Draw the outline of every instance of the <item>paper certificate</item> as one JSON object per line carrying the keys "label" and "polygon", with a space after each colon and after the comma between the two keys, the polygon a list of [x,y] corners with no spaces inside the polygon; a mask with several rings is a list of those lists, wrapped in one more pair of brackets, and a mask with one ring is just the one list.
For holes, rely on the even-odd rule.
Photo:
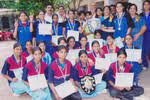
{"label": "paper certificate", "polygon": [[27,63],[31,61],[33,58],[33,56],[31,55],[26,58]]}
{"label": "paper certificate", "polygon": [[105,54],[105,58],[110,61],[110,63],[116,62],[117,60],[117,53],[108,53],[110,54]]}
{"label": "paper certificate", "polygon": [[104,43],[105,44],[103,39],[92,39],[88,40],[90,48],[91,51],[92,49],[92,42],[94,41],[98,41],[100,45],[100,47],[103,47]]}
{"label": "paper certificate", "polygon": [[77,42],[78,40],[79,42],[79,31],[69,30],[68,30],[67,34],[67,38],[71,36],[73,36]]}
{"label": "paper certificate", "polygon": [[14,69],[13,71],[15,75],[15,77],[19,79],[20,80],[22,80],[22,75],[23,73],[22,68],[17,68],[19,69]]}
{"label": "paper certificate", "polygon": [[65,82],[55,87],[56,92],[58,93],[59,97],[64,98],[76,92],[76,90],[72,82],[70,81],[65,81]]}
{"label": "paper certificate", "polygon": [[81,49],[75,49],[73,50],[69,50],[69,51],[66,58],[67,59],[73,64],[71,65],[75,65],[76,61],[74,61],[78,58],[78,54]]}
{"label": "paper certificate", "polygon": [[39,24],[39,34],[42,35],[51,35],[52,33],[51,34],[52,30],[52,24]]}
{"label": "paper certificate", "polygon": [[120,48],[124,47],[124,45],[121,39],[121,37],[117,37],[119,38],[116,38],[114,44]]}
{"label": "paper certificate", "polygon": [[141,58],[142,53],[141,55],[142,51],[141,49],[126,49],[127,55],[127,59],[125,60],[130,61],[138,62],[139,58],[140,60]]}
{"label": "paper certificate", "polygon": [[102,69],[108,70],[111,63],[110,60],[103,58],[96,58],[95,69],[103,70]]}
{"label": "paper certificate", "polygon": [[94,75],[95,81],[96,85],[97,84],[101,83],[103,75],[103,73],[98,74]]}
{"label": "paper certificate", "polygon": [[31,91],[33,91],[46,88],[47,87],[48,87],[46,79],[44,74],[38,74],[40,75],[29,76],[28,79],[29,84]]}
{"label": "paper certificate", "polygon": [[115,86],[122,87],[132,87],[133,85],[134,73],[116,73]]}
{"label": "paper certificate", "polygon": [[52,37],[52,42],[56,44],[57,46],[58,44],[58,40],[60,37],[64,37],[61,35],[59,36],[57,35],[53,36]]}

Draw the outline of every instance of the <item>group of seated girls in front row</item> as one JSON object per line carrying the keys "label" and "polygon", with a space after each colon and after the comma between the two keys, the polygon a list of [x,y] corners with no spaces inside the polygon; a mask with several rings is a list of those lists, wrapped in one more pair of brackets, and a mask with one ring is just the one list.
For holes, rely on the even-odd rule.
{"label": "group of seated girls in front row", "polygon": [[[102,93],[106,88],[113,98],[118,98],[122,100],[133,100],[134,97],[142,95],[144,93],[144,89],[138,85],[138,76],[141,71],[140,63],[143,61],[139,60],[139,62],[126,62],[127,55],[125,49],[126,48],[137,48],[132,45],[133,38],[129,33],[125,38],[125,47],[120,49],[116,46],[113,45],[114,38],[110,34],[107,38],[107,44],[100,48],[100,45],[98,41],[92,41],[92,50],[90,53],[88,48],[86,48],[86,44],[87,38],[80,38],[81,47],[76,48],[81,49],[78,54],[78,58],[75,65],[72,65],[70,61],[66,59],[67,53],[69,49],[74,49],[74,43],[73,43],[75,39],[70,37],[67,42],[69,47],[68,48],[65,38],[59,38],[58,41],[59,46],[57,48],[56,52],[53,53],[52,58],[45,50],[45,46],[44,42],[39,42],[37,47],[32,47],[32,43],[30,41],[26,42],[26,51],[22,52],[22,48],[19,43],[15,43],[13,47],[13,55],[7,58],[2,69],[2,73],[4,77],[8,80],[10,88],[12,89],[14,96],[18,96],[24,93],[29,94],[32,98],[34,100],[80,100],[83,98],[92,98]],[[89,75],[91,77],[99,73],[104,73],[102,81],[98,84],[96,84],[95,90],[92,94],[88,94],[84,92],[81,86],[81,80],[83,77]],[[99,70],[95,69],[95,61],[96,57],[104,58],[106,53],[117,53],[117,61],[112,63],[108,71]],[[132,72],[135,73],[134,77],[134,83],[132,87],[115,87],[115,77],[116,73],[121,73],[128,73]],[[34,91],[31,91],[28,80],[28,77],[40,74],[44,74],[47,81],[48,87],[46,88]],[[70,80],[74,86],[76,90],[76,92],[62,99],[59,96],[54,87],[63,83],[68,80]],[[18,69],[21,68],[23,73],[18,74],[14,74],[14,70]],[[27,62],[27,57],[32,54],[33,59]]]}

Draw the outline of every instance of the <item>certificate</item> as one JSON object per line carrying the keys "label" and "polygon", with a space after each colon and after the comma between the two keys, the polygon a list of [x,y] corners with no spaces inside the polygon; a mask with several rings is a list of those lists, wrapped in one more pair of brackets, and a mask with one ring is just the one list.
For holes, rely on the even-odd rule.
{"label": "certificate", "polygon": [[56,44],[57,46],[58,44],[58,40],[60,37],[64,37],[61,35],[59,36],[57,35],[53,36],[52,37],[52,42]]}
{"label": "certificate", "polygon": [[90,30],[90,31],[94,33],[94,31],[101,28],[101,23],[100,19],[96,18],[93,18],[89,20],[88,21],[87,23]]}
{"label": "certificate", "polygon": [[134,73],[116,73],[115,86],[122,87],[132,87],[133,85]]}
{"label": "certificate", "polygon": [[121,37],[117,37],[119,38],[116,38],[114,43],[117,47],[121,48],[125,46],[124,45],[122,41]]}
{"label": "certificate", "polygon": [[31,61],[33,58],[33,56],[31,55],[26,58],[27,63]]}
{"label": "certificate", "polygon": [[15,77],[19,79],[20,80],[22,80],[22,75],[23,73],[22,68],[17,68],[19,69],[14,69],[13,71],[15,75]]}
{"label": "certificate", "polygon": [[101,83],[103,75],[103,73],[100,73],[95,75],[94,74],[95,82],[97,84]]}
{"label": "certificate", "polygon": [[89,41],[88,39],[90,50],[92,50],[92,42],[94,41],[98,41],[100,45],[100,47],[103,47],[104,43],[105,44],[103,39],[90,39]]}
{"label": "certificate", "polygon": [[71,65],[75,65],[76,61],[77,57],[78,59],[78,54],[81,49],[75,49],[73,50],[69,50],[69,51],[66,58],[67,59],[73,64]]}
{"label": "certificate", "polygon": [[55,87],[55,89],[57,93],[59,96],[59,97],[64,98],[76,92],[76,90],[72,82],[70,81],[65,81],[65,82]]}
{"label": "certificate", "polygon": [[108,70],[111,63],[110,60],[103,58],[96,58],[95,67],[95,69],[103,70],[102,69]]}
{"label": "certificate", "polygon": [[52,33],[51,34],[52,30],[52,24],[39,24],[39,34],[42,35],[51,35]]}
{"label": "certificate", "polygon": [[127,59],[125,60],[129,61],[138,62],[139,58],[140,60],[141,58],[142,53],[141,55],[142,51],[141,49],[126,49],[127,57]]}
{"label": "certificate", "polygon": [[108,53],[110,54],[105,54],[105,58],[110,61],[110,63],[116,62],[117,60],[117,53]]}
{"label": "certificate", "polygon": [[73,36],[77,42],[78,40],[79,42],[79,31],[69,30],[68,30],[67,34],[67,38],[71,36]]}
{"label": "certificate", "polygon": [[40,75],[29,76],[28,78],[29,84],[31,91],[33,91],[46,88],[47,87],[48,87],[46,79],[44,74],[38,74]]}

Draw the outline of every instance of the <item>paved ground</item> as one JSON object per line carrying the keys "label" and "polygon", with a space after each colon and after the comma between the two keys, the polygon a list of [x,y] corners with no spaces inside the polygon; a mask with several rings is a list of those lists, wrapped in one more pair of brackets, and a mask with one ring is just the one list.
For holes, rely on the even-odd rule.
{"label": "paved ground", "polygon": [[[31,100],[31,98],[26,94],[23,95],[19,97],[16,97],[12,96],[12,94],[11,90],[8,86],[8,84],[6,80],[0,75],[0,100]],[[142,72],[140,76],[140,84],[144,87],[145,91],[144,96],[143,94],[142,98],[136,99],[137,100],[150,100],[150,84],[149,86],[150,82],[149,78],[150,76],[150,68],[147,70]],[[11,54],[12,54],[12,46],[14,42],[15,41],[10,41],[6,42],[0,42],[0,72],[5,59]],[[114,100],[114,99],[110,97],[107,93],[104,93],[100,95],[95,98],[89,99],[86,100]]]}

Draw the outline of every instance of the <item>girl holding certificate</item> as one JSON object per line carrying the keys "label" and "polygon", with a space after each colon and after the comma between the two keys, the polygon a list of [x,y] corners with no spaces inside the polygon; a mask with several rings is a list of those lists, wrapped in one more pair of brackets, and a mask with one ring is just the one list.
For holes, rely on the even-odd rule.
{"label": "girl holding certificate", "polygon": [[45,19],[45,14],[44,16],[45,12],[41,10],[40,12],[39,10],[38,17],[39,19],[36,21],[34,25],[35,31],[36,43],[41,42],[39,41],[44,41],[46,45],[46,51],[51,54],[52,52],[51,39],[51,34],[47,35],[45,35],[41,33],[39,33],[39,24],[44,24],[42,25],[47,24],[51,24],[49,22],[45,21],[44,17]]}
{"label": "girl holding certificate", "polygon": [[89,53],[88,56],[94,63],[95,65],[96,59],[97,58],[104,58],[103,50],[100,48],[100,46],[99,42],[95,40],[95,41],[92,42],[92,53]]}
{"label": "girl holding certificate", "polygon": [[138,15],[137,16],[137,11],[138,9],[136,5],[135,4],[131,4],[128,9],[130,15],[133,21],[135,26],[132,30],[131,33],[134,38],[133,41],[134,46],[135,46],[141,49],[142,48],[143,40],[143,35],[146,30],[146,27],[144,19]]}
{"label": "girl holding certificate", "polygon": [[88,41],[87,37],[83,35],[84,36],[82,36],[79,38],[80,42],[80,47],[79,45],[78,49],[82,49],[87,51],[91,51],[89,49],[89,45],[87,41]]}
{"label": "girl holding certificate", "polygon": [[[133,70],[135,76],[134,85],[138,85],[138,77],[140,73],[142,70],[142,65],[141,67],[142,62],[142,58],[141,60],[140,58],[138,62],[133,61],[135,62],[131,61],[128,61],[128,63],[132,66],[132,70]],[[139,49],[135,46],[134,46],[133,42],[133,38],[131,34],[127,34],[129,35],[126,35],[125,40],[125,49]],[[130,56],[131,56],[131,55],[130,54]]]}
{"label": "girl holding certificate", "polygon": [[22,50],[21,45],[20,43],[15,43],[13,47],[13,53],[14,51],[13,55],[7,58],[2,69],[2,74],[4,77],[5,78],[8,80],[9,85],[13,92],[14,96],[19,96],[19,95],[24,93],[28,91],[28,87],[24,84],[21,78],[22,78],[22,69],[23,67],[26,63],[26,59],[23,57],[21,55]]}
{"label": "girl holding certificate", "polygon": [[63,24],[63,35],[66,39],[67,38],[67,34],[68,30],[77,31],[79,31],[80,26],[80,22],[74,19],[75,12],[73,10],[69,10],[68,15],[69,15],[69,19],[68,17],[67,22],[66,20]]}
{"label": "girl holding certificate", "polygon": [[[39,76],[44,74],[44,79],[42,80],[46,82],[46,84],[48,83],[44,80],[46,80],[48,75],[47,68],[48,68],[47,64],[46,64],[41,60],[42,58],[42,51],[39,47],[35,47],[34,49],[33,47],[33,60],[27,63],[25,66],[23,70],[23,74],[22,79],[26,85],[27,86],[29,87],[30,85],[30,91],[28,92],[30,96],[31,96],[33,100],[52,100],[49,88],[48,87],[36,89],[34,90],[33,91],[31,86],[38,84],[39,83],[33,83],[33,80],[31,84],[29,81],[30,78],[31,80],[31,77],[34,77],[34,79],[37,78],[36,81],[40,78],[37,77],[41,77]],[[34,85],[31,85],[32,84]]]}
{"label": "girl holding certificate", "polygon": [[[52,38],[54,38],[53,36],[59,36],[57,37],[62,36],[62,23],[58,23],[58,15],[57,14],[53,14],[52,17],[53,20],[52,25],[52,31],[53,31]],[[52,39],[52,43],[54,47],[58,46],[54,43],[53,44],[53,39]],[[56,37],[56,39],[57,39],[57,38]]]}
{"label": "girl holding certificate", "polygon": [[116,13],[117,11],[116,18],[114,20],[114,27],[115,31],[114,36],[116,38],[120,37],[123,38],[127,35],[125,34],[129,34],[131,31],[131,30],[134,26],[134,24],[129,14],[128,14],[123,10],[125,10],[123,5],[122,2],[118,2],[116,5]]}
{"label": "girl holding certificate", "polygon": [[31,54],[32,56],[32,47],[33,49],[32,42],[31,41],[27,41],[26,44],[26,50],[22,53],[22,57],[23,55],[26,59],[27,61],[27,56],[28,58]]}
{"label": "girl holding certificate", "polygon": [[16,21],[15,24],[15,29],[13,34],[16,39],[17,37],[18,42],[21,44],[23,51],[25,51],[25,47],[26,41],[32,41],[33,34],[32,36],[33,28],[33,18],[34,20],[33,16],[30,16],[30,21],[27,20],[27,16],[26,12],[22,11],[21,11],[19,15],[19,21]]}
{"label": "girl holding certificate", "polygon": [[[106,87],[106,83],[103,81],[98,83],[97,85],[93,83],[95,82],[92,79],[93,76],[101,72],[99,71],[101,70],[96,70],[93,65],[92,63],[91,65],[88,59],[88,55],[86,51],[85,50],[81,50],[79,53],[79,59],[78,64],[77,62],[74,68],[74,78],[75,82],[79,89],[80,95],[81,93],[82,98],[91,98],[96,96],[102,92]],[[86,86],[86,82],[88,81],[88,83],[89,81],[88,86]],[[83,87],[87,87],[87,88],[83,88]],[[96,85],[96,87],[94,86]],[[95,87],[95,91],[94,89]],[[83,80],[85,81],[82,81]],[[86,91],[87,90],[89,91]],[[83,92],[84,91],[86,92]]]}
{"label": "girl holding certificate", "polygon": [[45,51],[46,46],[44,42],[42,41],[38,43],[38,47],[42,50],[42,58],[43,62],[44,62],[48,65],[52,64],[51,63],[52,58],[50,57],[52,56],[48,55],[50,54]]}
{"label": "girl holding certificate", "polygon": [[[131,65],[126,62],[127,55],[124,48],[123,48],[119,50],[117,54],[117,62],[115,62],[111,64],[109,69],[108,72],[108,77],[107,75],[108,82],[108,86],[109,92],[112,97],[118,98],[122,100],[126,99],[129,100],[133,100],[133,97],[139,96],[143,94],[144,93],[144,89],[142,87],[136,86],[132,85],[134,86],[125,87],[121,87],[120,85],[120,87],[116,85],[116,78],[118,73],[128,73],[132,72],[131,68],[132,69]],[[126,81],[125,79],[124,81]]]}
{"label": "girl holding certificate", "polygon": [[106,45],[102,47],[104,54],[113,53],[117,53],[119,49],[118,47],[114,45],[114,37],[112,35],[108,35],[107,38],[107,45]]}
{"label": "girl holding certificate", "polygon": [[141,15],[144,19],[146,24],[147,30],[144,32],[143,37],[143,45],[141,46],[143,46],[142,50],[142,54],[143,66],[144,66],[143,69],[147,69],[149,65],[148,62],[147,58],[148,58],[149,55],[150,57],[150,44],[149,46],[150,38],[149,40],[150,34],[149,35],[150,31],[150,1],[149,0],[145,0],[143,3],[143,10],[144,10],[142,14]]}
{"label": "girl holding certificate", "polygon": [[51,89],[53,93],[56,100],[62,100],[60,99],[67,100],[81,100],[80,94],[77,92],[74,93],[69,96],[65,97],[66,98],[61,98],[59,94],[58,96],[58,92],[56,92],[56,88],[55,87],[65,83],[65,82],[70,81],[71,81],[73,85],[73,69],[72,65],[70,61],[66,60],[67,50],[68,49],[64,46],[62,45],[58,47],[58,52],[57,50],[58,58],[53,61],[49,69],[49,73],[48,78],[50,86]]}
{"label": "girl holding certificate", "polygon": [[58,55],[57,52],[58,46],[63,45],[66,46],[67,46],[67,42],[65,38],[64,37],[60,37],[59,39],[58,37],[58,45],[55,49],[53,54],[52,57],[54,61],[57,57],[58,59]]}

